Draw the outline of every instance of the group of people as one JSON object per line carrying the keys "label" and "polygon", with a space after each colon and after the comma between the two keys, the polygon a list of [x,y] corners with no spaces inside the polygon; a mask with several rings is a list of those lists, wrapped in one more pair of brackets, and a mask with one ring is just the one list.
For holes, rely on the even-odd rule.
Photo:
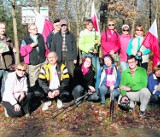
{"label": "group of people", "polygon": [[[115,21],[110,19],[106,22],[107,28],[100,36],[100,33],[95,31],[93,27],[93,23],[91,19],[87,19],[84,24],[85,29],[80,32],[77,49],[76,40],[73,33],[68,30],[68,22],[64,19],[56,19],[54,22],[54,30],[49,35],[45,43],[44,38],[38,31],[36,24],[28,24],[28,35],[23,38],[20,48],[20,55],[24,58],[24,62],[14,66],[14,70],[8,68],[6,63],[10,63],[9,65],[11,68],[14,63],[14,55],[16,51],[10,40],[5,33],[5,23],[0,22],[0,54],[2,66],[6,68],[0,69],[1,83],[1,91],[2,103],[5,109],[5,115],[11,117],[18,117],[30,114],[29,106],[30,106],[31,93],[38,89],[41,89],[42,110],[47,110],[54,100],[57,102],[57,107],[59,108],[63,107],[63,102],[72,96],[75,100],[88,92],[87,101],[99,101],[102,105],[106,103],[106,98],[107,94],[113,93],[115,100],[117,99],[119,105],[129,101],[128,111],[133,111],[136,104],[140,101],[139,115],[140,117],[145,115],[146,108],[150,100],[153,101],[158,101],[160,97],[160,65],[157,65],[152,73],[147,77],[147,72],[150,50],[143,46],[142,43],[144,36],[144,29],[142,25],[137,25],[133,36],[130,35],[130,29],[129,25],[125,24],[122,27],[122,33],[121,35],[116,31],[115,26],[116,25]],[[81,59],[81,63],[77,65],[78,48],[82,54]],[[5,60],[5,55],[11,55],[11,62]],[[100,49],[102,54],[101,61],[100,58]],[[120,62],[120,69],[116,66]],[[9,50],[4,50],[5,45]]]}

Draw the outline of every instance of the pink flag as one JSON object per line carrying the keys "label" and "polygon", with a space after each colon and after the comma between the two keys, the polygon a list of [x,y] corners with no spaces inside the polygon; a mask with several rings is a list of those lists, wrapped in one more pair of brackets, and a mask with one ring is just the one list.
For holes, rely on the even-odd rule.
{"label": "pink flag", "polygon": [[36,19],[35,23],[38,29],[38,32],[42,34],[44,38],[45,42],[46,42],[47,37],[52,30],[54,29],[53,23],[47,19],[46,19],[37,12],[36,13]]}
{"label": "pink flag", "polygon": [[98,20],[96,15],[94,2],[92,2],[91,16],[91,18],[93,22],[94,27],[97,32],[101,32],[100,31],[98,23]]}
{"label": "pink flag", "polygon": [[153,53],[153,64],[152,68],[154,68],[154,66],[156,66],[160,61],[160,49],[158,43],[159,45],[158,38],[157,26],[156,19],[151,26],[149,30],[149,31],[144,39],[144,42],[143,40],[142,45],[146,46],[145,47],[150,49]]}

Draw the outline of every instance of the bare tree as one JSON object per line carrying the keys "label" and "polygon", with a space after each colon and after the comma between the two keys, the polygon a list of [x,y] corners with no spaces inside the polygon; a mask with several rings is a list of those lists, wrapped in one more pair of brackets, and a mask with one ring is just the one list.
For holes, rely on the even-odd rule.
{"label": "bare tree", "polygon": [[17,31],[17,25],[16,14],[16,10],[15,6],[16,8],[15,4],[15,0],[12,0],[10,1],[12,6],[12,12],[11,10],[13,20],[13,24],[14,34],[14,45],[16,49],[17,53],[16,51],[15,57],[15,61],[17,61],[14,63],[18,64],[20,60],[19,53],[19,45]]}

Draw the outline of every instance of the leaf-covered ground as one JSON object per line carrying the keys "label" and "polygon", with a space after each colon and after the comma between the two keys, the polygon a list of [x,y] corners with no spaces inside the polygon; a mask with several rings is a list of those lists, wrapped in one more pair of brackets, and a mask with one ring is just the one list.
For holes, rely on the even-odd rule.
{"label": "leaf-covered ground", "polygon": [[135,111],[131,112],[123,111],[115,104],[115,115],[112,121],[109,116],[110,115],[109,104],[109,100],[108,98],[105,105],[100,105],[99,102],[84,102],[80,105],[76,107],[70,107],[64,111],[60,110],[56,112],[52,111],[56,109],[56,103],[54,102],[48,111],[42,112],[41,106],[32,113],[30,117],[14,118],[8,118],[4,116],[4,111],[2,106],[0,106],[0,136],[7,137],[34,137],[38,136],[45,137],[61,137],[91,136],[104,137],[108,136],[121,137],[160,137],[160,108],[159,104],[154,105],[150,103],[147,108],[146,117],[142,118],[138,118],[138,106],[136,106]]}

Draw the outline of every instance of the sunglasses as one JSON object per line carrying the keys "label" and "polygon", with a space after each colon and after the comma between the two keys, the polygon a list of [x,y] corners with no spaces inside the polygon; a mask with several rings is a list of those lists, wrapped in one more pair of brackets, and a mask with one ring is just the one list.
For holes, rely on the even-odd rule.
{"label": "sunglasses", "polygon": [[114,26],[114,24],[108,24],[108,26]]}
{"label": "sunglasses", "polygon": [[138,30],[138,29],[135,31],[144,31],[142,30]]}
{"label": "sunglasses", "polygon": [[19,71],[25,72],[27,70],[19,69],[17,67],[18,72]]}
{"label": "sunglasses", "polygon": [[127,31],[128,32],[130,30],[124,30],[122,31]]}

